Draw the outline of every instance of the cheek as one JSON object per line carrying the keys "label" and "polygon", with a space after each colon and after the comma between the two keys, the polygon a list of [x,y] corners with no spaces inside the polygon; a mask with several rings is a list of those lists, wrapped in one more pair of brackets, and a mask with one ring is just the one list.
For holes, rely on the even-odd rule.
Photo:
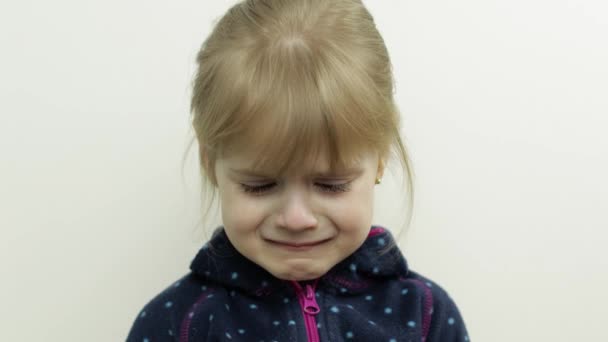
{"label": "cheek", "polygon": [[361,185],[355,192],[353,188],[352,196],[347,203],[343,205],[340,211],[340,217],[336,219],[336,223],[343,234],[345,239],[341,241],[341,245],[339,249],[348,254],[352,253],[357,248],[364,242],[367,236],[373,220],[373,189]]}
{"label": "cheek", "polygon": [[343,218],[344,221],[352,221],[356,222],[369,215],[373,209],[373,193],[370,189],[360,186],[352,189],[348,194],[348,196],[342,199],[332,201],[331,208],[331,215]]}
{"label": "cheek", "polygon": [[244,195],[232,192],[227,192],[222,196],[221,203],[222,219],[224,225],[240,232],[245,232],[258,227],[263,218],[263,214],[264,212],[262,204],[258,201],[247,198]]}

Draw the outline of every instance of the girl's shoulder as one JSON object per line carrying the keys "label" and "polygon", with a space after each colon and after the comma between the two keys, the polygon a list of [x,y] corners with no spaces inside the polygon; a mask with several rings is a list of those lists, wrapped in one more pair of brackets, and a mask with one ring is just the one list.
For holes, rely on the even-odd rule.
{"label": "girl's shoulder", "polygon": [[423,330],[426,330],[427,341],[453,341],[460,340],[469,341],[468,335],[465,323],[455,300],[449,291],[437,282],[421,274],[410,269],[407,276],[399,279],[401,283],[408,284],[410,288],[415,288],[422,301],[422,310]]}
{"label": "girl's shoulder", "polygon": [[408,268],[408,273],[406,277],[400,277],[399,281],[403,283],[408,283],[420,289],[422,292],[436,300],[451,300],[451,297],[447,290],[438,282],[418,272]]}
{"label": "girl's shoulder", "polygon": [[196,309],[197,305],[202,303],[211,304],[217,288],[213,285],[205,282],[190,272],[169,285],[147,302],[137,314],[127,337],[127,341],[150,341],[154,340],[169,341],[178,340],[183,329],[187,329],[188,319],[188,313]]}

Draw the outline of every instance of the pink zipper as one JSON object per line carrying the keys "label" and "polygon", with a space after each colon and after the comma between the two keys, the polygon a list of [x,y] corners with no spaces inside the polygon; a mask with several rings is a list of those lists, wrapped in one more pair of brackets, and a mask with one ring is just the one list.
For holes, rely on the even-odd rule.
{"label": "pink zipper", "polygon": [[305,285],[305,291],[297,281],[291,281],[296,291],[305,321],[308,340],[310,342],[320,342],[315,319],[314,316],[320,312],[319,306],[316,301],[315,290],[317,283],[319,279],[316,279],[311,287],[310,283]]}

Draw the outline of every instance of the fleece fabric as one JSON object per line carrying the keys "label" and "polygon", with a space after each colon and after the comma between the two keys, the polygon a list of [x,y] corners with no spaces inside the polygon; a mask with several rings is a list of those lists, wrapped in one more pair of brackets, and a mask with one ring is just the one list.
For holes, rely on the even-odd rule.
{"label": "fleece fabric", "polygon": [[127,342],[193,341],[291,342],[326,341],[330,342],[353,341],[395,342],[463,342],[470,341],[464,321],[454,301],[446,291],[435,282],[411,270],[389,231],[379,226],[372,226],[369,234],[362,246],[320,278],[305,282],[286,281],[277,278],[239,253],[230,242],[221,225],[215,231],[213,236],[200,250],[190,265],[190,271],[150,300],[137,315],[127,337]]}

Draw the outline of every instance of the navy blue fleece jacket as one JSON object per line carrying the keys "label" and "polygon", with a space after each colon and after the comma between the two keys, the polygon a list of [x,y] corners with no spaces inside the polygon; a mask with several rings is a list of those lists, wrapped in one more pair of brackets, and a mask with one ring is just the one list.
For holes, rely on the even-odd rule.
{"label": "navy blue fleece jacket", "polygon": [[395,242],[389,231],[379,226],[372,226],[367,239],[361,247],[319,279],[306,282],[285,281],[277,278],[239,253],[229,241],[222,227],[218,228],[209,242],[202,247],[190,265],[191,271],[148,302],[138,314],[127,337],[127,342],[188,341],[298,342],[317,341],[339,342],[344,341],[399,342],[403,341],[450,342],[470,341],[463,319],[455,303],[445,290],[436,283],[409,269],[405,259],[396,245],[382,255],[381,251]]}

